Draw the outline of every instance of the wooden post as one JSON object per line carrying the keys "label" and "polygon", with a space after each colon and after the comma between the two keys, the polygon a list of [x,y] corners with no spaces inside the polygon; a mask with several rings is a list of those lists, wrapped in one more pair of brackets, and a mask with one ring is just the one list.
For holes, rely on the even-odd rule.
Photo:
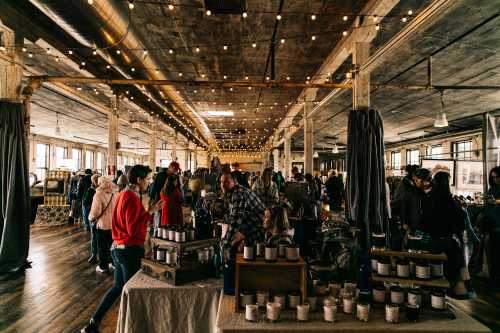
{"label": "wooden post", "polygon": [[149,166],[154,172],[156,169],[156,158],[157,140],[158,120],[154,118],[152,125],[152,131],[150,137],[150,145],[149,162]]}
{"label": "wooden post", "polygon": [[274,149],[273,153],[274,163],[274,171],[276,172],[280,171],[280,162],[279,149]]}
{"label": "wooden post", "polygon": [[313,134],[313,120],[310,115],[313,109],[313,102],[316,96],[316,90],[306,92],[306,100],[304,104],[304,116],[303,120],[304,128],[304,173],[308,173],[312,174],[313,172],[314,139]]}
{"label": "wooden post", "polygon": [[354,73],[353,92],[353,109],[357,110],[371,107],[370,106],[370,73],[364,70],[360,70],[361,66],[369,57],[370,43],[364,42],[357,42],[354,44],[353,57],[353,62],[356,67],[358,71]]}
{"label": "wooden post", "polygon": [[112,110],[108,117],[108,140],[107,163],[107,171],[108,175],[112,176],[116,176],[117,164],[117,154],[118,132],[118,118],[119,100],[119,96],[117,93],[115,96]]}
{"label": "wooden post", "polygon": [[178,139],[177,134],[177,130],[174,134],[174,140],[172,146],[172,161],[177,161],[177,143]]}
{"label": "wooden post", "polygon": [[291,135],[290,133],[291,131],[289,127],[284,128],[284,176],[286,180],[288,180],[291,174]]}

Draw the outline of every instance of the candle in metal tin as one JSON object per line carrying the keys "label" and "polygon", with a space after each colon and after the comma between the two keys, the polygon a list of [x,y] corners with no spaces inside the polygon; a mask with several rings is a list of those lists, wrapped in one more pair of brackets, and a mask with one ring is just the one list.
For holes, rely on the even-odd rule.
{"label": "candle in metal tin", "polygon": [[335,320],[336,313],[337,309],[336,305],[326,305],[326,303],[323,307],[324,311],[324,320],[327,322],[333,323]]}
{"label": "candle in metal tin", "polygon": [[255,304],[246,304],[245,307],[245,319],[248,321],[253,322],[257,322],[258,318],[258,306]]}
{"label": "candle in metal tin", "polygon": [[408,304],[412,305],[416,305],[421,306],[422,304],[422,291],[418,288],[411,288],[408,292]]}
{"label": "candle in metal tin", "polygon": [[296,308],[297,308],[297,320],[300,321],[308,321],[309,319],[309,317],[310,305],[306,303],[301,305],[299,303]]}
{"label": "candle in metal tin", "polygon": [[265,246],[264,242],[257,242],[256,245],[256,256],[259,257],[263,257],[265,252]]}
{"label": "candle in metal tin", "polygon": [[397,276],[402,278],[406,278],[410,277],[410,266],[408,261],[403,259],[401,259],[397,261]]}
{"label": "candle in metal tin", "polygon": [[371,258],[371,265],[372,271],[376,273],[378,268],[378,259],[376,257],[372,257],[374,258]]}
{"label": "candle in metal tin", "polygon": [[383,258],[385,259],[380,259],[378,262],[377,269],[377,273],[382,276],[390,276],[391,266],[390,260]]}
{"label": "candle in metal tin", "polygon": [[164,249],[158,248],[156,254],[156,260],[160,262],[164,262],[165,260],[166,250]]}
{"label": "candle in metal tin", "polygon": [[266,246],[265,249],[265,261],[268,262],[276,262],[277,260],[278,255],[278,251],[277,247],[270,246]]}
{"label": "candle in metal tin", "polygon": [[173,227],[171,227],[165,230],[167,230],[167,237],[164,238],[167,239],[171,241],[175,241],[175,228]]}
{"label": "candle in metal tin", "polygon": [[300,257],[299,250],[299,246],[296,244],[289,244],[286,248],[286,257],[287,261],[293,261],[291,262],[298,261]]}
{"label": "candle in metal tin", "polygon": [[439,291],[435,291],[431,293],[431,307],[436,310],[445,310],[446,308],[446,304],[445,295],[443,292]]}
{"label": "candle in metal tin", "polygon": [[276,303],[280,304],[281,309],[285,309],[286,307],[286,295],[282,294],[277,294],[275,295],[273,300],[275,304]]}
{"label": "candle in metal tin", "polygon": [[357,307],[356,315],[357,319],[361,321],[367,322],[369,321],[370,309],[370,304],[368,303],[358,303],[356,309]]}
{"label": "candle in metal tin", "polygon": [[186,241],[186,232],[183,230],[178,230],[176,231],[175,232],[175,242],[181,243]]}
{"label": "candle in metal tin", "polygon": [[245,307],[248,304],[255,304],[254,299],[254,295],[252,292],[248,291],[242,291],[240,294],[240,305],[241,307]]}
{"label": "candle in metal tin", "polygon": [[442,278],[444,274],[443,273],[444,271],[443,266],[443,262],[441,261],[431,261],[431,276],[434,278]]}
{"label": "candle in metal tin", "polygon": [[317,296],[308,296],[307,298],[307,302],[308,302],[310,306],[310,310],[311,312],[315,312],[317,309],[317,304],[318,300]]}
{"label": "candle in metal tin", "polygon": [[390,295],[391,303],[400,305],[404,303],[404,292],[402,288],[398,286],[394,286],[392,287],[391,288]]}
{"label": "candle in metal tin", "polygon": [[394,304],[387,304],[385,307],[385,318],[386,322],[391,323],[398,323],[399,321],[399,306]]}
{"label": "candle in metal tin", "polygon": [[167,240],[169,239],[169,229],[163,228],[161,228],[161,234],[162,232],[161,238]]}
{"label": "candle in metal tin", "polygon": [[249,244],[244,246],[243,257],[244,260],[252,261],[255,260],[255,247],[251,244]]}
{"label": "candle in metal tin", "polygon": [[269,300],[269,291],[257,291],[256,297],[257,303],[260,306],[266,306]]}
{"label": "candle in metal tin", "polygon": [[376,303],[385,303],[385,299],[386,293],[385,287],[382,285],[377,285],[373,287],[372,292],[373,301]]}
{"label": "candle in metal tin", "polygon": [[290,292],[288,296],[288,307],[292,309],[295,309],[301,302],[301,296],[299,292]]}
{"label": "candle in metal tin", "polygon": [[416,271],[415,275],[417,279],[428,280],[430,279],[430,264],[426,261],[421,261],[416,264]]}
{"label": "candle in metal tin", "polygon": [[422,237],[418,236],[414,236],[410,235],[409,237],[408,235],[407,244],[408,252],[420,252],[422,248]]}
{"label": "candle in metal tin", "polygon": [[418,321],[420,316],[420,307],[417,305],[413,305],[407,304],[406,307],[406,316],[409,322],[413,322],[413,323]]}
{"label": "candle in metal tin", "polygon": [[274,322],[278,320],[279,320],[280,312],[280,308],[281,310],[280,304],[268,302],[266,306],[266,316],[269,322]]}
{"label": "candle in metal tin", "polygon": [[386,243],[386,237],[385,233],[373,233],[372,236],[372,247],[375,249],[385,249]]}

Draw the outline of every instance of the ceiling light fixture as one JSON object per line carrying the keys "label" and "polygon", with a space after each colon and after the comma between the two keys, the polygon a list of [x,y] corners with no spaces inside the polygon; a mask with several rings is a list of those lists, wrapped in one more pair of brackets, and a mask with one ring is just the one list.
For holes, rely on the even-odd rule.
{"label": "ceiling light fixture", "polygon": [[441,90],[440,92],[441,106],[440,111],[437,113],[436,118],[433,126],[437,128],[448,127],[448,123],[447,119],[446,114],[444,111],[444,91]]}
{"label": "ceiling light fixture", "polygon": [[56,120],[55,135],[57,136],[61,136],[61,128],[59,126],[59,114],[57,111],[56,116]]}
{"label": "ceiling light fixture", "polygon": [[335,154],[339,153],[339,150],[337,145],[335,141],[332,151],[332,153]]}

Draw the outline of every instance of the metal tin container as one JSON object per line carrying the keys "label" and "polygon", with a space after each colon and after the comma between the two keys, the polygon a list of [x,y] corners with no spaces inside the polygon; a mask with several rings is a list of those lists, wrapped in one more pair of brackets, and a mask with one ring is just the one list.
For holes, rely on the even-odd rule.
{"label": "metal tin container", "polygon": [[175,231],[175,242],[181,243],[186,241],[186,232],[183,230],[178,230],[180,231]]}
{"label": "metal tin container", "polygon": [[156,252],[156,260],[160,262],[164,262],[165,261],[166,251],[165,249],[158,248]]}
{"label": "metal tin container", "polygon": [[257,291],[256,295],[256,299],[258,306],[264,307],[269,301],[269,295],[270,295],[269,291]]}
{"label": "metal tin container", "polygon": [[278,250],[277,247],[265,247],[265,260],[268,262],[273,262],[277,261],[278,254]]}
{"label": "metal tin container", "polygon": [[395,304],[400,305],[404,304],[404,300],[405,300],[404,296],[404,292],[402,288],[398,286],[392,286],[390,290],[390,299],[392,304]]}
{"label": "metal tin container", "polygon": [[281,309],[285,309],[286,307],[286,295],[282,294],[278,294],[274,295],[274,303],[276,303],[280,304]]}
{"label": "metal tin container", "polygon": [[389,323],[398,323],[399,321],[399,306],[394,304],[387,304],[385,307],[385,321]]}
{"label": "metal tin container", "polygon": [[266,314],[267,320],[271,322],[275,322],[279,320],[281,307],[280,304],[268,302],[266,306]]}
{"label": "metal tin container", "polygon": [[357,307],[356,315],[357,319],[361,321],[367,322],[369,321],[370,311],[370,304],[368,303],[358,303],[356,309]]}
{"label": "metal tin container", "polygon": [[241,307],[245,307],[245,306],[250,304],[254,305],[255,304],[254,297],[255,296],[252,292],[248,291],[242,291],[240,294],[240,302],[239,302]]}

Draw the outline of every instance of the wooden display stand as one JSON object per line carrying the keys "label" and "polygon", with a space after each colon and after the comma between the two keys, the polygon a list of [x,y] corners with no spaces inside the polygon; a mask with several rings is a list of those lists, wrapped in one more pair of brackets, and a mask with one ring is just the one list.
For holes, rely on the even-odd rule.
{"label": "wooden display stand", "polygon": [[176,249],[180,253],[192,251],[208,247],[217,245],[221,239],[215,238],[201,240],[197,240],[185,242],[178,242],[166,240],[159,238],[155,237],[151,237],[151,242],[153,246],[158,246],[161,248],[165,248]]}
{"label": "wooden display stand", "polygon": [[286,294],[291,291],[300,291],[302,301],[307,297],[307,268],[306,264],[302,258],[295,262],[289,262],[284,258],[280,258],[275,262],[266,262],[263,258],[259,257],[253,261],[244,260],[242,254],[237,254],[235,273],[235,312],[240,311],[239,299],[240,291],[245,290],[257,291],[264,290],[272,293],[282,293]]}
{"label": "wooden display stand", "polygon": [[[384,276],[373,273],[372,276],[372,281],[392,283],[395,283],[403,285],[416,285],[432,287],[443,288],[449,288],[450,284],[445,278],[433,279],[425,280],[413,278],[404,278],[393,276]],[[391,257],[402,257],[407,258],[422,259],[446,261],[447,257],[445,253],[436,254],[424,252],[417,252],[397,251],[378,249],[372,249],[371,251],[373,255]]]}
{"label": "wooden display stand", "polygon": [[163,281],[173,285],[179,285],[200,280],[211,278],[215,277],[215,271],[213,263],[202,263],[192,260],[184,260],[181,266],[171,266],[148,259],[141,259],[141,268],[144,273],[161,281]]}

